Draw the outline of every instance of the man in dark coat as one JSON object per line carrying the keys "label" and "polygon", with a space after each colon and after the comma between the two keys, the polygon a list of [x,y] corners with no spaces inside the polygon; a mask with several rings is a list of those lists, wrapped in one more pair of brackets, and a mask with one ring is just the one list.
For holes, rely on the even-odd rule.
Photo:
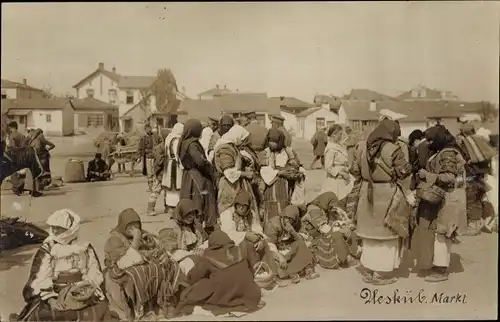
{"label": "man in dark coat", "polygon": [[102,158],[102,154],[100,153],[96,153],[94,159],[89,162],[87,172],[87,181],[89,182],[100,181],[104,181],[110,178],[110,174],[108,165],[106,163]]}
{"label": "man in dark coat", "polygon": [[[11,121],[8,125],[9,132],[7,150],[11,150],[13,151],[20,150],[26,147],[27,139],[25,136],[18,131],[18,125],[16,121]],[[25,175],[18,172],[16,172],[11,175],[10,179],[11,179],[12,190],[15,194],[19,196],[19,195],[23,194],[24,190],[25,180]]]}
{"label": "man in dark coat", "polygon": [[153,150],[156,146],[162,142],[161,136],[153,132],[151,125],[148,122],[144,127],[146,133],[141,139],[138,146],[139,156],[143,163],[143,175],[147,175],[148,185],[148,192],[152,191],[153,180],[155,179],[154,170],[154,159]]}
{"label": "man in dark coat", "polygon": [[324,127],[322,127],[315,133],[310,141],[313,147],[313,153],[314,157],[311,163],[309,169],[313,169],[315,163],[316,163],[319,159],[323,168],[325,159],[324,156],[325,150],[328,140]]}
{"label": "man in dark coat", "polygon": [[284,124],[284,117],[280,115],[274,115],[270,117],[271,121],[272,127],[277,129],[281,131],[285,136],[285,145],[286,147],[290,147],[292,142],[292,138],[290,133],[285,129]]}

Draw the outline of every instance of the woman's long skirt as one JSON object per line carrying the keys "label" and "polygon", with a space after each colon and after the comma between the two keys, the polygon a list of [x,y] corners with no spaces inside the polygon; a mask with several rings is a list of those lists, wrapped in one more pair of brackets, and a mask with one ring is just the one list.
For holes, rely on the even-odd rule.
{"label": "woman's long skirt", "polygon": [[367,239],[363,237],[363,250],[361,258],[361,264],[365,267],[376,272],[391,272],[400,266],[401,242],[400,238],[385,240]]}

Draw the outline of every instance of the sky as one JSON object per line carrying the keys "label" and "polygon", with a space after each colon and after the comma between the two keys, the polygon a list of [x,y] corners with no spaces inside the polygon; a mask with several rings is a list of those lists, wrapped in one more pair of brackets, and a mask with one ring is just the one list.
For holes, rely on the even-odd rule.
{"label": "sky", "polygon": [[219,84],[245,92],[267,92],[269,96],[292,96],[311,102],[315,93],[340,95],[349,93],[352,88],[368,88],[390,95],[401,93],[419,84],[453,92],[464,100],[489,100],[498,103],[499,73],[500,3],[487,2],[365,2],[197,3],[20,3],[2,4],[1,77],[16,81],[26,78],[31,86],[50,87],[56,94],[74,93],[72,86],[95,70],[101,61],[109,71],[114,65],[122,75],[155,75],[158,68],[171,68],[180,87],[192,97]]}

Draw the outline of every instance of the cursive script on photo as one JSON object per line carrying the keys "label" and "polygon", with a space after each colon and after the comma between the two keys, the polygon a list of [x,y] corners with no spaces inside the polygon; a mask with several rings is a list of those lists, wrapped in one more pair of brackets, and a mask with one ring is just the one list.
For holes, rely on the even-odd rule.
{"label": "cursive script on photo", "polygon": [[376,288],[372,289],[364,288],[359,293],[360,297],[364,302],[364,304],[455,304],[453,303],[463,304],[467,303],[467,294],[458,292],[456,293],[435,292],[427,293],[424,289],[414,290],[408,290],[410,289],[402,290],[397,288],[393,290],[383,290],[383,292]]}

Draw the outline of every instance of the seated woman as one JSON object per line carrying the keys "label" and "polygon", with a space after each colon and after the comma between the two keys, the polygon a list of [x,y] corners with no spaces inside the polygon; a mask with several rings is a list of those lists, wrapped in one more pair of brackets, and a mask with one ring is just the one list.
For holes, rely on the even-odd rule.
{"label": "seated woman", "polygon": [[[48,218],[47,223],[50,227],[49,235],[35,255],[33,260],[29,279],[23,290],[23,296],[27,304],[18,317],[13,316],[13,320],[26,321],[109,321],[111,317],[108,308],[101,286],[103,282],[103,274],[96,254],[92,246],[88,243],[81,243],[77,240],[80,223],[80,217],[69,209],[63,209],[55,212]],[[73,290],[83,293],[86,299],[79,299],[74,297]]]}
{"label": "seated woman", "polygon": [[178,204],[174,212],[174,224],[173,228],[177,237],[178,249],[189,252],[202,249],[207,247],[207,235],[201,224],[201,217],[195,202],[190,199],[181,199]]}
{"label": "seated woman", "polygon": [[94,159],[90,161],[89,162],[87,170],[87,181],[89,182],[100,181],[104,181],[110,178],[111,176],[108,165],[106,163],[102,158],[102,154],[100,153],[96,153]]}
{"label": "seated woman", "polygon": [[270,267],[272,271],[277,272],[277,267],[274,261],[274,257],[268,246],[259,217],[256,213],[251,210],[251,196],[247,191],[242,191],[237,194],[232,206],[221,215],[220,220],[220,229],[226,233],[247,255],[252,268],[259,262],[265,262]]}
{"label": "seated woman", "polygon": [[300,283],[300,274],[304,274],[307,280],[319,277],[319,274],[315,272],[313,255],[307,247],[303,238],[298,232],[300,221],[300,212],[298,207],[293,205],[289,205],[281,212],[279,216],[271,218],[266,226],[264,231],[267,238],[266,240],[273,254],[275,259],[278,263],[278,275],[279,279],[289,279],[293,283]]}
{"label": "seated woman", "polygon": [[118,224],[112,231],[110,236],[105,245],[105,263],[106,267],[105,278],[105,284],[110,310],[119,316],[121,320],[129,321],[143,317],[148,305],[160,304],[158,298],[166,298],[160,291],[166,289],[164,283],[170,283],[170,267],[156,261],[153,256],[156,245],[149,243],[146,238],[147,233],[142,230],[140,218],[135,210],[128,208],[121,212],[118,219]]}
{"label": "seated woman", "polygon": [[307,205],[307,213],[301,218],[302,223],[300,233],[304,235],[309,245],[309,248],[313,253],[317,262],[324,268],[333,269],[340,267],[346,267],[349,255],[359,258],[358,247],[358,240],[356,234],[352,230],[354,227],[347,218],[339,218],[339,215],[346,214],[343,210],[338,208],[339,200],[333,192],[326,192],[321,194]]}
{"label": "seated woman", "polygon": [[205,310],[211,311],[215,316],[235,312],[253,312],[263,307],[265,303],[261,301],[261,291],[259,286],[255,283],[250,264],[241,249],[237,247],[227,234],[220,230],[215,230],[208,239],[208,248],[200,258],[198,263],[187,273],[187,279],[191,286],[182,293],[180,302],[177,309],[184,314],[191,314],[195,306],[200,306]]}

